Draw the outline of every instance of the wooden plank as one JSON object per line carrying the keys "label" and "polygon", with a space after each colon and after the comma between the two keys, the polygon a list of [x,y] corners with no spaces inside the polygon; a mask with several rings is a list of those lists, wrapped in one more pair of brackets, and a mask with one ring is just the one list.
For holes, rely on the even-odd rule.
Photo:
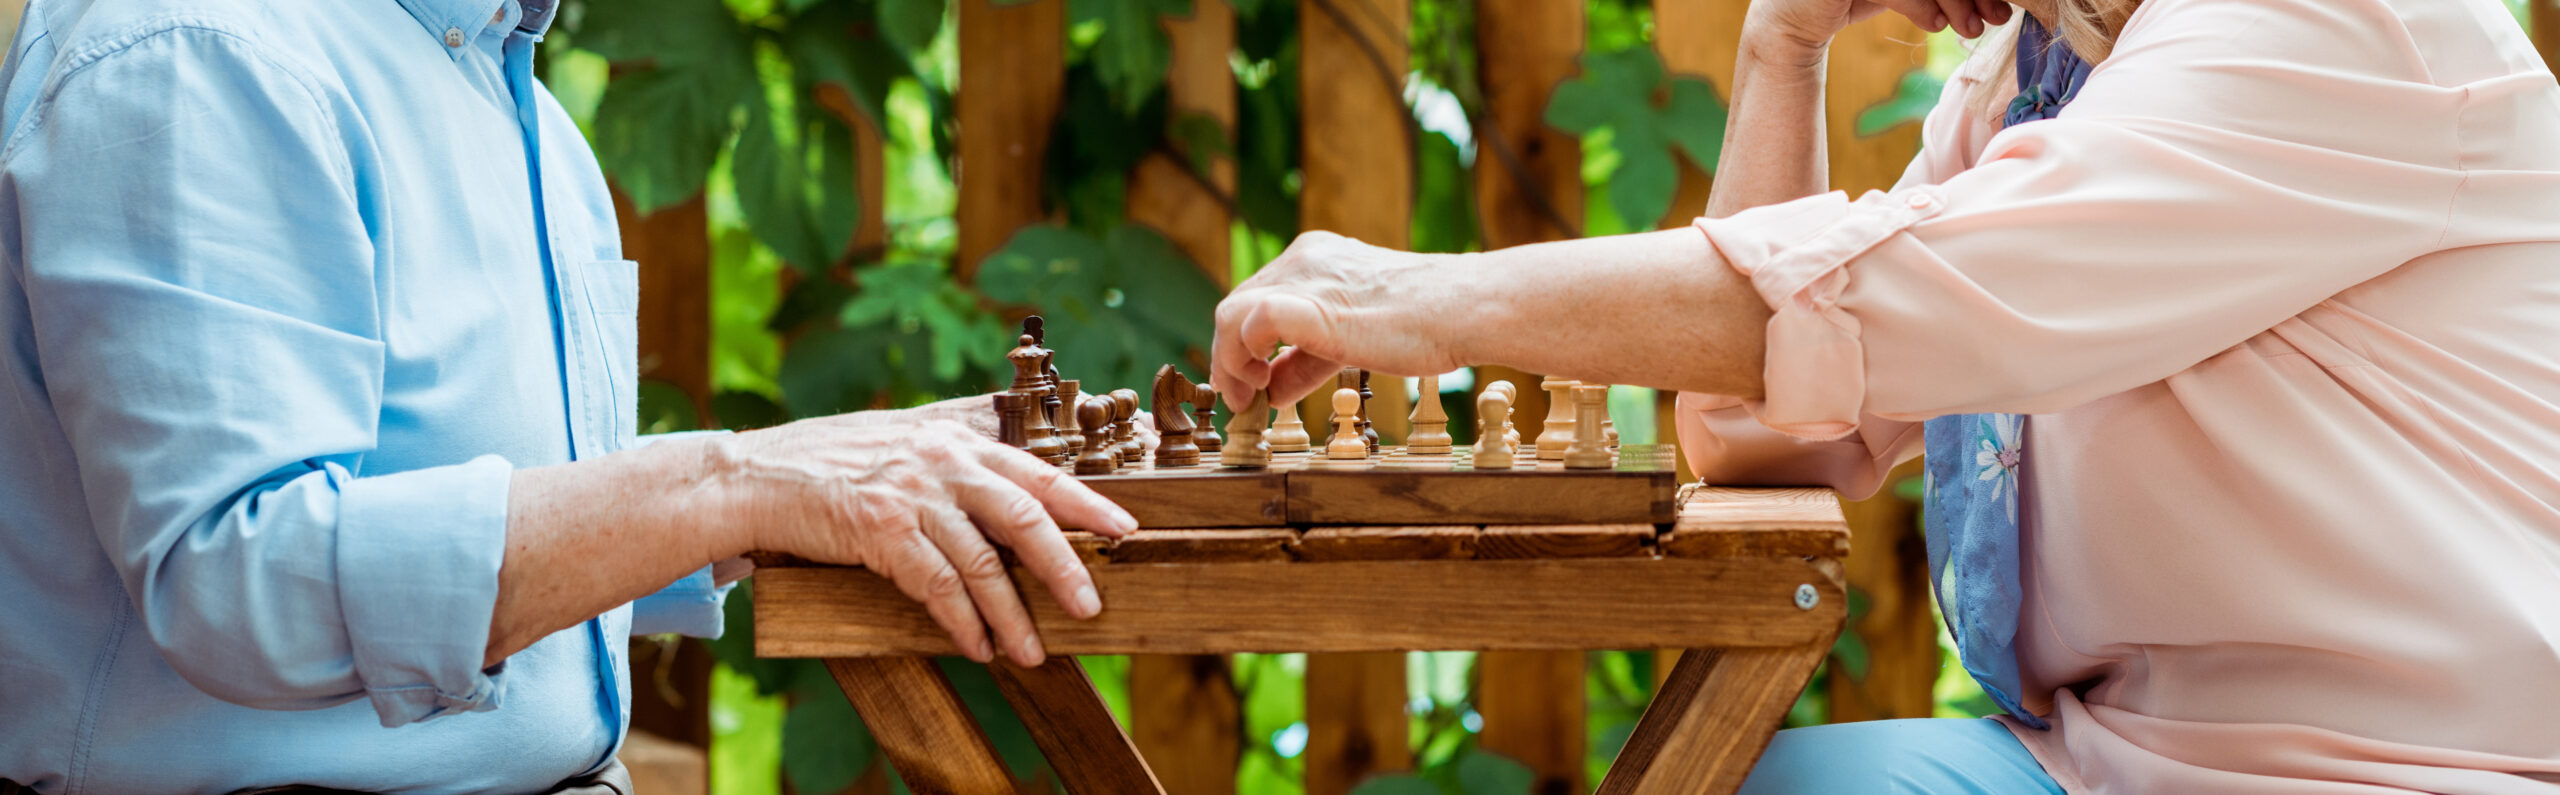
{"label": "wooden plank", "polygon": [[[1137,166],[1128,183],[1127,218],[1160,231],[1222,288],[1230,286],[1232,271],[1230,253],[1234,195],[1237,187],[1236,164],[1231,157],[1212,157],[1205,172],[1195,171],[1188,152],[1150,154]],[[1232,146],[1237,110],[1237,86],[1228,59],[1235,46],[1235,10],[1226,2],[1204,0],[1192,3],[1189,17],[1166,16],[1161,20],[1171,43],[1171,63],[1165,88],[1170,119],[1175,123],[1192,116],[1206,117],[1218,125]]]}
{"label": "wooden plank", "polygon": [[1557,470],[1470,471],[1331,471],[1311,469],[1288,474],[1288,522],[1303,525],[1670,523],[1674,518],[1675,475],[1669,471]]}
{"label": "wooden plank", "polygon": [[1475,190],[1487,249],[1575,237],[1584,219],[1580,139],[1545,124],[1545,112],[1556,87],[1577,74],[1585,36],[1585,4],[1539,0],[1483,0],[1476,4],[1476,34],[1485,118],[1479,126]]}
{"label": "wooden plank", "polygon": [[1113,563],[1230,563],[1285,562],[1293,559],[1289,548],[1297,539],[1297,533],[1286,529],[1253,528],[1249,529],[1226,529],[1140,530],[1112,544],[1106,553]]}
{"label": "wooden plank", "polygon": [[955,793],[963,795],[995,795],[1014,792],[1014,784],[999,757],[975,723],[949,681],[931,659],[912,657],[832,658],[824,662],[882,750],[911,790],[921,793]]}
{"label": "wooden plank", "polygon": [[1399,651],[1350,654],[1310,654],[1305,677],[1307,736],[1304,791],[1310,795],[1343,795],[1371,775],[1411,768],[1406,715],[1405,655]]}
{"label": "wooden plank", "polygon": [[984,257],[1002,246],[1018,228],[1045,218],[1041,192],[1046,148],[1063,93],[1066,0],[1034,0],[1018,3],[995,0],[959,0],[957,14],[960,82],[956,99],[958,128],[958,273],[963,281],[972,280]]}
{"label": "wooden plank", "polygon": [[1738,789],[1828,649],[1829,639],[1790,648],[1732,649],[1688,649],[1658,693],[1597,790],[1600,795],[1730,793]]}
{"label": "wooden plank", "polygon": [[[1401,96],[1408,65],[1411,0],[1299,0],[1302,188],[1300,194],[1300,222],[1303,229],[1331,231],[1396,250],[1410,248],[1413,197],[1412,120]],[[1394,378],[1373,378],[1374,397],[1368,405],[1373,426],[1385,441],[1401,440],[1410,403]],[[1312,421],[1329,415],[1329,411],[1302,412]]]}
{"label": "wooden plank", "polygon": [[1166,791],[1188,795],[1234,795],[1237,784],[1237,770],[1242,750],[1240,702],[1227,657],[1213,655],[1140,655],[1130,656],[1130,729],[1139,750],[1147,757]]}
{"label": "wooden plank", "polygon": [[1587,747],[1587,704],[1584,688],[1586,654],[1581,651],[1512,651],[1482,653],[1477,660],[1479,680],[1475,701],[1484,724],[1479,738],[1482,748],[1521,763],[1535,775],[1532,793],[1578,793],[1588,791],[1584,784]]}
{"label": "wooden plank", "polygon": [[[1730,104],[1741,30],[1750,0],[1657,0],[1653,3],[1656,25],[1655,45],[1668,74],[1706,79],[1713,87],[1720,100]],[[1690,163],[1685,156],[1680,159],[1680,179],[1674,201],[1657,224],[1661,229],[1686,225],[1703,213],[1713,181],[1709,173],[1716,163]]]}
{"label": "wooden plank", "polygon": [[1127,510],[1141,527],[1200,528],[1280,526],[1286,523],[1287,486],[1283,473],[1273,470],[1222,470],[1211,466],[1184,473],[1127,471],[1123,474],[1080,477],[1080,481]]}
{"label": "wooden plank", "polygon": [[1937,642],[1937,617],[1932,609],[1925,542],[1917,527],[1918,504],[1895,496],[1892,482],[1919,477],[1920,461],[1913,460],[1886,477],[1887,486],[1869,500],[1842,502],[1852,541],[1844,565],[1849,590],[1865,597],[1864,613],[1852,617],[1846,631],[1857,633],[1868,653],[1864,672],[1836,664],[1827,669],[1826,682],[1832,722],[1929,717],[1934,713],[1933,689],[1943,661]]}
{"label": "wooden plank", "polygon": [[1658,542],[1664,555],[1676,557],[1722,557],[1767,555],[1790,555],[1840,557],[1849,553],[1849,540],[1838,502],[1832,490],[1816,488],[1778,489],[1705,488],[1697,490],[1680,509],[1678,525]]}
{"label": "wooden plank", "polygon": [[1473,558],[1481,528],[1467,525],[1381,527],[1327,527],[1310,529],[1301,534],[1294,547],[1296,558],[1309,562],[1375,561],[1380,560],[1459,560]]}
{"label": "wooden plank", "polygon": [[1003,661],[989,666],[995,682],[1040,749],[1067,792],[1076,795],[1119,795],[1123,793],[1161,793],[1165,792],[1126,732],[1118,725],[1081,665],[1071,656],[1058,655],[1031,669]]}
{"label": "wooden plank", "polygon": [[1642,557],[1650,556],[1657,529],[1652,523],[1566,526],[1487,526],[1477,543],[1477,558],[1482,559],[1544,559]]}
{"label": "wooden plank", "polygon": [[1835,37],[1830,53],[1826,96],[1827,138],[1832,188],[1856,195],[1869,190],[1889,189],[1898,180],[1920,148],[1920,124],[1904,123],[1874,136],[1860,137],[1856,129],[1857,116],[1897,95],[1903,76],[1925,65],[1927,34],[1899,14],[1885,13],[1854,24]]}
{"label": "wooden plank", "polygon": [[2529,31],[2548,68],[2560,74],[2560,0],[2531,0],[2529,8]]}
{"label": "wooden plank", "polygon": [[[1395,561],[1273,564],[1268,563],[1114,564],[1090,569],[1106,608],[1100,617],[1079,621],[1064,615],[1040,581],[1017,568],[1012,575],[1051,654],[1187,654],[1433,650],[1531,650],[1790,645],[1834,632],[1846,611],[1836,561],[1763,557],[1727,559],[1631,558],[1507,561]],[[888,580],[857,568],[812,567],[759,570],[756,603],[756,653],[769,657],[831,657],[885,655],[948,655],[956,652],[944,631]],[[1793,602],[1799,585],[1814,585],[1820,603],[1810,611]]]}

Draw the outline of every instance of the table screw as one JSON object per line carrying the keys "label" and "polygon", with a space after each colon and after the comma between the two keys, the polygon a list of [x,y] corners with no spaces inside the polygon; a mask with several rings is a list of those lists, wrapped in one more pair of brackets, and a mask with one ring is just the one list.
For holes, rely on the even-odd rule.
{"label": "table screw", "polygon": [[1811,610],[1820,603],[1820,595],[1812,584],[1800,584],[1796,589],[1794,595],[1794,603],[1800,610]]}

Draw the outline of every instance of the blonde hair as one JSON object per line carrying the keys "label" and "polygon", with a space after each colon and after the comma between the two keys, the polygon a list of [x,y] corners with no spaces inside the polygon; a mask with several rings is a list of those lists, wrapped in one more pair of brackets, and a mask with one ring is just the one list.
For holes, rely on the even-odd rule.
{"label": "blonde hair", "polygon": [[[2054,0],[2054,19],[2049,27],[2079,56],[2092,64],[2100,63],[2110,54],[2117,37],[2142,0]],[[2008,75],[2014,71],[2018,36],[2017,30],[2023,20],[2016,20],[2004,30],[1985,39],[1983,46],[1993,48],[2000,67],[1993,74]],[[1975,87],[1971,101],[1976,108],[1989,109],[1994,118],[1998,117],[1997,109],[2008,96],[2014,81],[1994,78],[1985,80]],[[2026,12],[2022,9],[2017,12],[2022,17]]]}

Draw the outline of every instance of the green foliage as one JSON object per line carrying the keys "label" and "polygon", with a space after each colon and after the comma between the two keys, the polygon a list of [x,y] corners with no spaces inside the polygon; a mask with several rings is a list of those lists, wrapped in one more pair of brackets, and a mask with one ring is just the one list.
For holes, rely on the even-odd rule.
{"label": "green foliage", "polygon": [[1582,75],[1558,86],[1547,107],[1544,120],[1553,127],[1582,136],[1608,130],[1620,161],[1606,180],[1609,203],[1630,228],[1648,228],[1665,213],[1678,184],[1674,148],[1703,170],[1712,170],[1720,154],[1726,111],[1708,84],[1690,77],[1666,78],[1660,59],[1648,45],[1584,56]]}
{"label": "green foliage", "polygon": [[1944,87],[1944,79],[1925,70],[1916,70],[1905,75],[1897,85],[1896,93],[1891,97],[1860,112],[1855,121],[1855,133],[1860,136],[1873,136],[1900,125],[1923,120],[1937,102]]}
{"label": "green foliage", "polygon": [[[1047,327],[1050,348],[1074,352],[1077,371],[1092,383],[1144,385],[1161,364],[1187,362],[1194,351],[1205,351],[1210,338],[1209,312],[1221,295],[1213,282],[1161,235],[1137,225],[1120,225],[1098,239],[1077,230],[1052,226],[1027,227],[985,261],[980,280],[985,295],[1000,302],[1036,308],[1051,320]],[[1206,373],[1196,366],[1186,369],[1198,379]]]}

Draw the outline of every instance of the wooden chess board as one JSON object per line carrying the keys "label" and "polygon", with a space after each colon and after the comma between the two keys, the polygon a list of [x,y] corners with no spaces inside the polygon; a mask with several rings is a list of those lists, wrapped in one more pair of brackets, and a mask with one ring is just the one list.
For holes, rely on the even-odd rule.
{"label": "wooden chess board", "polygon": [[1078,480],[1128,510],[1144,528],[1217,528],[1349,525],[1484,525],[1671,524],[1677,519],[1676,447],[1669,445],[1626,445],[1612,469],[1567,469],[1558,461],[1536,461],[1532,447],[1509,469],[1477,470],[1463,446],[1448,454],[1411,455],[1389,445],[1365,460],[1327,460],[1321,452],[1274,453],[1269,468],[1248,469],[1220,467],[1218,453],[1202,453],[1200,465],[1157,469],[1151,457],[1110,474],[1078,476]]}

